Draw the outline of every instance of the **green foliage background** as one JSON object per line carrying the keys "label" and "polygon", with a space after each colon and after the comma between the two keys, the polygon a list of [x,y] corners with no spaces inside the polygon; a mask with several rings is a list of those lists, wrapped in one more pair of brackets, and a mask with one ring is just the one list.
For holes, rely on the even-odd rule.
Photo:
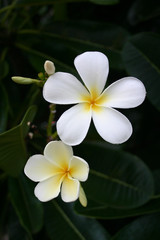
{"label": "green foliage background", "polygon": [[[47,0],[0,0],[0,7],[0,190],[1,194],[0,203],[0,240],[6,236],[12,240],[39,240],[43,239],[72,240],[143,240],[160,240],[160,145],[160,20],[160,1],[155,0]],[[41,89],[34,85],[18,85],[11,80],[11,76],[20,76],[36,78],[39,72],[44,73],[43,65],[45,60],[50,60],[55,63],[56,71],[67,71],[79,77],[74,68],[73,61],[76,56],[85,51],[101,51],[109,57],[110,71],[107,84],[129,75],[139,78],[144,84],[147,90],[147,98],[142,105],[134,109],[122,111],[132,122],[134,130],[132,137],[125,143],[120,145],[113,145],[102,141],[92,125],[84,142],[73,149],[75,154],[85,159],[90,164],[90,174],[87,182],[83,184],[88,200],[88,205],[85,209],[78,202],[69,204],[63,203],[60,198],[43,204],[37,200],[34,194],[35,183],[31,182],[23,173],[24,166],[29,156],[38,153],[42,153],[47,141],[46,130],[49,113],[49,104],[42,99]],[[55,120],[57,120],[66,107],[58,105]]]}

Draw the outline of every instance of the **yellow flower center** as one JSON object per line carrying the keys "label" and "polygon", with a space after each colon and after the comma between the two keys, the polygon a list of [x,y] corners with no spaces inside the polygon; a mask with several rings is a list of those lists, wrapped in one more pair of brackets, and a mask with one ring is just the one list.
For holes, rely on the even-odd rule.
{"label": "yellow flower center", "polygon": [[96,105],[96,99],[90,99],[90,102],[89,103],[91,107],[95,107],[93,106]]}
{"label": "yellow flower center", "polygon": [[106,101],[106,96],[105,96],[102,94],[98,96],[99,95],[95,94],[93,96],[93,94],[89,96],[85,96],[84,95],[83,100],[86,104],[85,103],[85,108],[87,111],[91,109],[95,111],[99,111],[100,110],[100,106],[102,106],[103,102]]}
{"label": "yellow flower center", "polygon": [[67,165],[63,170],[62,176],[63,175],[65,177],[69,177],[70,176],[71,178],[71,171],[68,167]]}

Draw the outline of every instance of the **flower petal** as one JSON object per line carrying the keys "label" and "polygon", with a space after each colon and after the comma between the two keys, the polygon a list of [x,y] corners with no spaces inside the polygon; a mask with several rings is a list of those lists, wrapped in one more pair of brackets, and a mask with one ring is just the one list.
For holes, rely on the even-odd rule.
{"label": "flower petal", "polygon": [[86,161],[79,157],[73,156],[72,161],[71,159],[70,169],[70,173],[72,177],[79,180],[80,181],[86,181],[88,177],[89,169],[88,163]]}
{"label": "flower petal", "polygon": [[107,78],[109,70],[109,66],[108,59],[103,53],[99,52],[86,52],[76,57],[74,61],[75,66],[77,70],[83,81],[92,95],[99,95],[102,91],[105,85]]}
{"label": "flower petal", "polygon": [[79,104],[74,106],[68,110],[64,112],[60,118],[57,123],[57,131],[59,136],[63,142],[69,145],[77,145],[82,142],[86,135],[88,131],[91,120],[91,109],[86,108],[86,104]]}
{"label": "flower petal", "polygon": [[122,114],[114,109],[110,108],[107,108],[99,107],[99,110],[93,112],[93,120],[96,128],[101,137],[105,140],[111,143],[115,144],[119,144],[124,142],[128,140],[132,133],[132,128],[131,124],[127,118]]}
{"label": "flower petal", "polygon": [[76,103],[83,102],[83,96],[89,96],[89,92],[87,90],[81,83],[77,78],[72,75],[68,73],[60,72],[58,72],[50,76],[44,85],[43,92],[43,96],[46,101],[57,104],[72,104]]}
{"label": "flower petal", "polygon": [[79,192],[80,184],[78,180],[66,177],[63,182],[62,184],[61,195],[63,201],[66,202],[71,202],[77,200],[79,196]]}
{"label": "flower petal", "polygon": [[48,161],[47,160],[43,155],[37,154],[32,156],[28,159],[28,160],[25,166],[24,171],[27,177],[36,182],[38,181],[42,181],[53,176],[59,172],[59,168],[55,165],[54,165]]}
{"label": "flower petal", "polygon": [[[100,98],[102,100],[103,104],[101,104],[101,106],[105,106],[119,108],[132,108],[137,106],[141,104],[144,100],[146,95],[146,91],[144,86],[142,82],[136,78],[132,77],[127,77],[119,80],[110,85],[102,94]],[[105,99],[104,103],[103,100],[103,99]]]}
{"label": "flower petal", "polygon": [[70,161],[73,156],[73,151],[71,146],[68,146],[61,141],[50,141],[46,146],[44,150],[44,155],[50,162],[55,164],[62,169],[68,169],[68,167],[70,163]]}
{"label": "flower petal", "polygon": [[87,206],[87,198],[85,193],[80,183],[79,197],[79,200],[82,206],[85,207]]}
{"label": "flower petal", "polygon": [[35,195],[40,201],[45,202],[57,197],[60,191],[60,187],[63,179],[63,176],[59,174],[60,175],[57,175],[48,179],[37,184],[37,186],[36,186],[34,191]]}

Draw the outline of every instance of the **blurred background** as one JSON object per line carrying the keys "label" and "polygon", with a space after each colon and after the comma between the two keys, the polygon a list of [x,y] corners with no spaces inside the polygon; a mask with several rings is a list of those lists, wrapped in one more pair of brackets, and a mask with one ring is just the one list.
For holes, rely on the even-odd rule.
{"label": "blurred background", "polygon": [[[160,26],[160,1],[155,0],[33,0],[0,0],[0,190],[1,194],[0,203],[0,240],[39,239],[75,240],[79,239],[96,240],[110,239],[117,240],[160,240],[160,156],[159,152],[160,144]],[[108,57],[110,68],[107,86],[122,77],[131,76],[139,78],[145,85],[147,92],[147,98],[142,105],[134,109],[120,111],[128,117],[132,124],[134,131],[131,137],[126,143],[119,145],[113,145],[103,141],[96,132],[94,126],[91,126],[87,137],[82,145],[74,147],[75,154],[82,157],[88,161],[91,168],[91,172],[88,180],[83,186],[88,199],[88,205],[85,209],[77,202],[73,204],[64,204],[60,198],[43,204],[34,197],[34,184],[23,173],[24,166],[29,156],[38,153],[42,153],[48,139],[46,133],[49,115],[49,103],[45,102],[42,96],[42,88],[35,85],[23,85],[17,84],[11,80],[12,76],[30,77],[36,79],[43,79],[45,75],[44,70],[44,60],[50,60],[54,62],[57,71],[68,72],[73,74],[80,79],[73,65],[74,57],[86,51],[101,51]],[[56,106],[56,113],[52,128],[53,133],[56,129],[55,124],[60,115],[70,106]]]}

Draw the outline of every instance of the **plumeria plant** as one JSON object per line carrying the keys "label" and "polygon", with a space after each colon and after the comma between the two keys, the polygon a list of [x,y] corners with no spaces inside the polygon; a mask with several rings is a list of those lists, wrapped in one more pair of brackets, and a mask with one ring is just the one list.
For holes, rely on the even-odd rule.
{"label": "plumeria plant", "polygon": [[[79,199],[83,206],[87,207],[87,199],[83,189],[79,181],[86,181],[88,177],[89,169],[88,163],[80,157],[73,156],[72,146],[80,144],[86,136],[92,119],[97,130],[101,137],[106,141],[113,144],[119,144],[128,140],[132,133],[132,126],[129,120],[121,113],[113,108],[132,108],[141,104],[144,100],[146,95],[146,91],[142,82],[138,79],[134,77],[125,77],[113,83],[104,90],[109,71],[109,63],[108,59],[103,53],[94,51],[95,52],[85,52],[75,58],[74,64],[84,84],[84,85],[75,77],[72,74],[63,72],[55,72],[55,67],[53,62],[46,60],[44,66],[46,76],[43,81],[28,78],[18,77],[12,77],[12,80],[18,83],[27,84],[35,83],[40,86],[44,84],[43,89],[43,96],[45,100],[53,104],[76,104],[64,113],[57,122],[57,130],[58,136],[51,132],[50,135],[59,137],[62,141],[52,141],[47,144],[44,150],[44,155],[38,154],[31,156],[27,162],[24,169],[25,174],[33,181],[39,182],[34,191],[35,195],[40,201],[45,202],[57,197],[61,191],[62,200],[66,202],[71,202]],[[51,121],[53,117],[53,110],[51,107]],[[51,122],[48,123],[50,128]]]}
{"label": "plumeria plant", "polygon": [[159,159],[160,139],[160,41],[159,29],[160,1],[142,0],[31,0],[0,0],[0,190],[1,194],[0,203],[0,240],[160,240],[160,163]]}

